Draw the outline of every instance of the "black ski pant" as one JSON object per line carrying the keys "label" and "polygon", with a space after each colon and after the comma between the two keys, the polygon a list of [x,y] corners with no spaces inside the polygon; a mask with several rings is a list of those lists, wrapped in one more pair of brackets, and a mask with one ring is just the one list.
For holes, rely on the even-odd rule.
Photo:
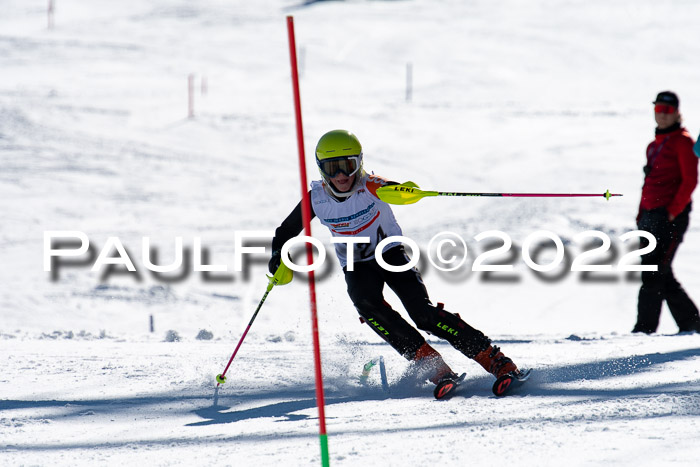
{"label": "black ski pant", "polygon": [[[698,309],[673,275],[672,260],[688,226],[690,205],[672,221],[668,221],[668,213],[665,208],[642,211],[638,223],[638,228],[649,232],[656,238],[657,246],[652,252],[642,256],[642,265],[658,265],[658,271],[642,271],[642,284],[639,291],[638,300],[638,317],[633,332],[653,333],[657,330],[663,301],[665,300],[675,321],[679,328],[679,332],[697,330],[700,323]],[[641,239],[641,247],[645,247],[649,242],[645,239]]]}
{"label": "black ski pant", "polygon": [[[374,259],[368,261],[354,262],[354,271],[344,270],[349,295],[359,314],[369,326],[403,356],[410,360],[414,359],[417,351],[425,342],[425,338],[385,301],[383,295],[384,284],[388,285],[398,296],[411,319],[418,328],[448,341],[451,345],[471,359],[490,345],[490,340],[481,332],[471,327],[458,316],[443,309],[441,304],[435,306],[431,303],[420,273],[415,267],[404,272],[390,272],[381,267]],[[403,246],[396,246],[384,252],[383,257],[387,264],[394,266],[406,265],[409,261]]]}

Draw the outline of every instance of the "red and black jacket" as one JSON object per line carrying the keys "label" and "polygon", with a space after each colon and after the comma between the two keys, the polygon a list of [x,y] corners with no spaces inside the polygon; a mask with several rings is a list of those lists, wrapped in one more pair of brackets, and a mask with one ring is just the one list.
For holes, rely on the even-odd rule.
{"label": "red and black jacket", "polygon": [[647,146],[647,164],[644,170],[646,175],[644,181],[640,205],[640,211],[664,207],[674,217],[681,213],[691,201],[691,195],[697,184],[698,178],[698,160],[693,151],[694,141],[686,129],[676,124],[665,130],[657,130],[656,139]]}

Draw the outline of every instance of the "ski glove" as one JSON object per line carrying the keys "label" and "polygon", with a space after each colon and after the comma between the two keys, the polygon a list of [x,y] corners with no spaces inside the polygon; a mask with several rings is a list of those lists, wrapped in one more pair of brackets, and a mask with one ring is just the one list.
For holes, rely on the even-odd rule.
{"label": "ski glove", "polygon": [[268,269],[270,273],[274,275],[281,263],[281,250],[273,250],[271,258],[268,264]]}

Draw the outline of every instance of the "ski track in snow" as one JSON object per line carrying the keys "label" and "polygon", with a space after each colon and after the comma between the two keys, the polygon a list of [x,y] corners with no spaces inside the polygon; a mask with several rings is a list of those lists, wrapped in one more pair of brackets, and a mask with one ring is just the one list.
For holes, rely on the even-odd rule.
{"label": "ski track in snow", "polygon": [[[317,177],[312,150],[319,135],[332,128],[350,128],[363,141],[366,169],[399,181],[413,180],[427,190],[535,192],[620,192],[615,199],[430,199],[394,210],[406,234],[423,246],[439,231],[457,232],[467,240],[470,257],[462,270],[447,275],[421,262],[430,296],[487,334],[521,366],[534,368],[530,381],[506,398],[491,395],[492,376],[443,342],[428,338],[456,371],[467,371],[467,380],[451,400],[433,401],[431,386],[413,377],[408,364],[358,321],[334,258],[319,278],[318,306],[331,465],[392,466],[516,462],[520,465],[696,465],[700,454],[700,335],[680,335],[665,308],[657,336],[632,336],[639,277],[622,274],[536,274],[521,261],[519,249],[529,233],[546,228],[562,238],[571,257],[581,253],[574,235],[593,228],[609,235],[616,250],[601,260],[614,265],[627,247],[617,237],[634,229],[645,147],[654,132],[650,101],[663,88],[679,92],[685,125],[695,137],[700,127],[700,101],[697,28],[700,4],[684,1],[529,1],[383,1],[309,2],[285,0],[246,2],[163,0],[146,2],[57,0],[54,30],[47,30],[46,3],[5,0],[0,18],[0,285],[0,465],[318,465],[320,455],[307,291],[303,277],[272,291],[217,394],[213,377],[222,371],[264,291],[267,255],[256,256],[244,272],[204,275],[187,270],[155,276],[142,265],[142,237],[150,237],[159,265],[174,261],[174,237],[181,236],[190,262],[195,237],[201,237],[209,264],[233,265],[233,231],[273,231],[298,201],[299,186],[285,16],[295,15],[309,180]],[[89,235],[94,259],[111,236],[120,238],[139,273],[91,272],[89,262],[43,272],[43,232],[49,230],[79,230]],[[515,244],[505,259],[516,266],[511,274],[470,273],[475,256],[488,249],[473,237],[490,229],[506,232]],[[676,275],[696,302],[700,302],[700,231],[694,214],[675,263]],[[365,387],[358,383],[363,364],[380,354],[386,360],[390,390],[383,392],[376,367]],[[195,118],[187,119],[187,75],[195,73]],[[412,99],[406,103],[406,64],[413,66]],[[328,244],[328,235],[314,222],[314,235]]]}

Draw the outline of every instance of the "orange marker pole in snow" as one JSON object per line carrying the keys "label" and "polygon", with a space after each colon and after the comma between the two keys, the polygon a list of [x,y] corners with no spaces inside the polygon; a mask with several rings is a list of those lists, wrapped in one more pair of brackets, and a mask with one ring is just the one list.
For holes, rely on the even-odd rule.
{"label": "orange marker pole in snow", "polygon": [[188,77],[188,118],[194,118],[194,74],[189,74]]}
{"label": "orange marker pole in snow", "polygon": [[48,24],[47,26],[49,30],[53,29],[54,25],[54,13],[55,9],[54,0],[48,0],[47,15]]}

